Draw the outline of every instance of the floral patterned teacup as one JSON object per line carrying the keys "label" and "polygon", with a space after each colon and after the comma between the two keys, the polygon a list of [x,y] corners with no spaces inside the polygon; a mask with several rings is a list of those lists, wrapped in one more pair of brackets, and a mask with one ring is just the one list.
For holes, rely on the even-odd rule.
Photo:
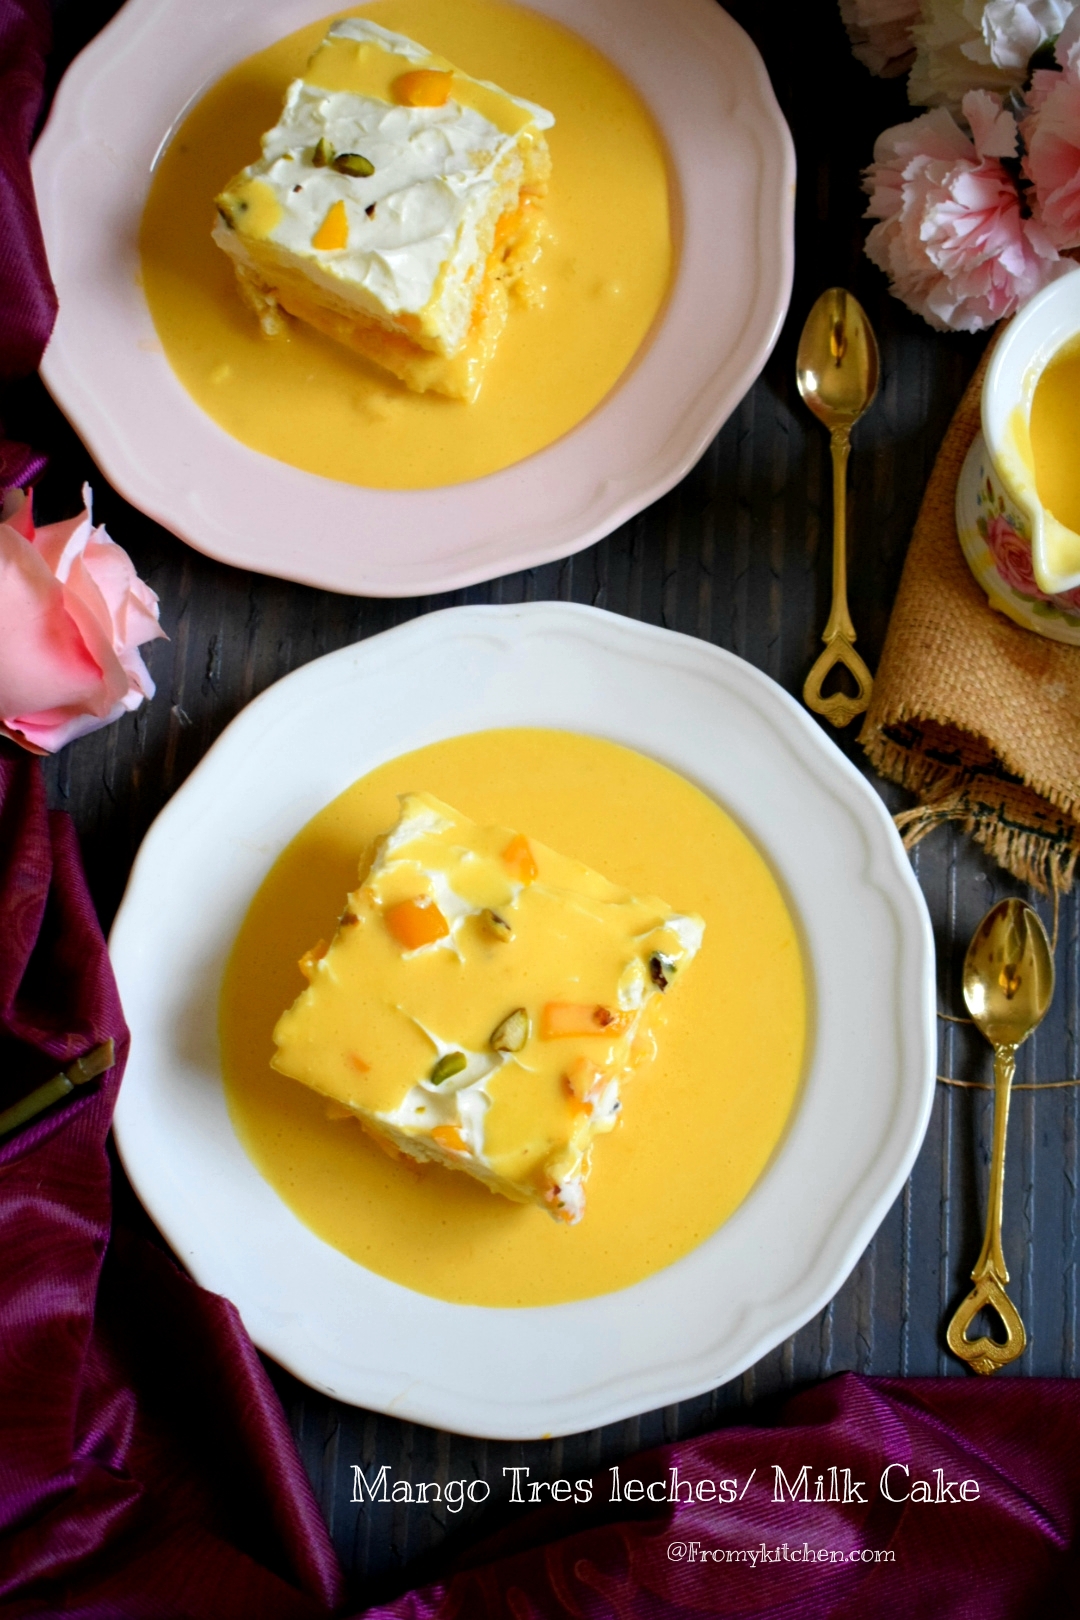
{"label": "floral patterned teacup", "polygon": [[1030,530],[1026,516],[1009,500],[996,476],[981,433],[972,442],[958,481],[956,501],[957,532],[965,558],[992,606],[1020,625],[1055,640],[1080,645],[1080,587],[1058,594],[1044,592],[1035,578]]}
{"label": "floral patterned teacup", "polygon": [[1080,334],[1080,265],[1050,284],[1016,314],[997,344],[984,381],[981,405],[988,506],[982,510],[987,526],[984,537],[997,562],[998,574],[1011,588],[1036,600],[1066,602],[1074,614],[1080,611],[1080,536],[1060,523],[1040,500],[1035,480],[1029,427],[1033,394],[1044,367],[1065,343]]}

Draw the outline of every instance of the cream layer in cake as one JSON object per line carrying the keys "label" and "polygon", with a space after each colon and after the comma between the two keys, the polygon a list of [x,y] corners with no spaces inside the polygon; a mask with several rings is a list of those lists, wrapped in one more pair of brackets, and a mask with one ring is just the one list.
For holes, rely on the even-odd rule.
{"label": "cream layer in cake", "polygon": [[320,942],[300,963],[310,983],[274,1028],[274,1068],[325,1095],[341,1117],[351,1114],[388,1149],[467,1173],[513,1201],[538,1204],[566,1223],[581,1219],[594,1139],[615,1126],[622,1106],[621,1087],[636,1065],[655,1053],[659,1008],[700,947],[705,924],[653,897],[635,897],[582,864],[506,828],[480,826],[428,794],[404,795],[398,824],[380,843],[359,888],[350,895],[331,945]]}
{"label": "cream layer in cake", "polygon": [[529,272],[541,249],[541,205],[551,168],[544,131],[555,122],[548,111],[465,74],[413,41],[360,18],[336,21],[301,77],[289,86],[280,122],[263,137],[261,158],[240,172],[219,196],[214,239],[234,262],[241,293],[271,337],[283,331],[282,309],[304,320],[388,370],[418,392],[432,390],[467,400],[475,398],[504,324],[511,292],[529,300]]}

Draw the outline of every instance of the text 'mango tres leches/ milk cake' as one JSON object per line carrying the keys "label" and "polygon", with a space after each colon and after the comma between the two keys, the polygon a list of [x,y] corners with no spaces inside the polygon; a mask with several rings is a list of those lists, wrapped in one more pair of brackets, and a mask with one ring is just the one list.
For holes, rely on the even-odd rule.
{"label": "text 'mango tres leches/ milk cake'", "polygon": [[388,370],[411,388],[473,400],[503,328],[511,293],[530,300],[529,274],[541,246],[541,206],[551,168],[544,132],[555,121],[548,111],[465,74],[413,41],[360,18],[336,21],[303,73],[288,89],[281,119],[262,139],[263,156],[236,176],[216,200],[219,214],[213,238],[234,262],[240,292],[271,337],[284,331],[283,309]]}
{"label": "text 'mango tres leches/ milk cake'", "polygon": [[654,1054],[655,1011],[700,947],[705,923],[696,915],[680,915],[658,898],[634,896],[581,864],[506,828],[480,826],[428,794],[403,795],[399,820],[378,846],[370,870],[348,900],[332,944],[321,942],[300,961],[309,984],[275,1027],[273,1067],[325,1095],[342,1118],[349,1112],[388,1149],[465,1172],[513,1201],[537,1204],[570,1224],[581,1218],[593,1139],[617,1123],[621,1085],[637,1063]]}

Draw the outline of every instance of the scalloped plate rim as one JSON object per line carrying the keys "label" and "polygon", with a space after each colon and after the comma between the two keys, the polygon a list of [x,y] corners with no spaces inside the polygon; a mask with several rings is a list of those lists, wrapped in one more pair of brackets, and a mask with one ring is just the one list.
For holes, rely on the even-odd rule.
{"label": "scalloped plate rim", "polygon": [[[469,483],[422,491],[380,491],[337,483],[262,456],[218,428],[189,397],[160,354],[143,296],[123,278],[136,264],[110,258],[109,219],[133,223],[127,188],[142,186],[136,150],[148,165],[164,131],[148,114],[119,113],[109,87],[120,71],[146,70],[152,53],[169,84],[169,53],[161,48],[170,28],[197,34],[192,9],[272,38],[290,30],[266,23],[266,14],[296,19],[321,14],[321,3],[281,0],[260,9],[253,0],[224,9],[214,0],[131,0],[68,70],[32,159],[43,229],[61,299],[61,314],[43,362],[42,376],[116,489],[198,550],[230,564],[338,591],[389,597],[450,590],[562,558],[596,541],[672,488],[694,464],[760,372],[775,342],[789,303],[793,269],[794,152],[757,49],[737,24],[709,0],[536,0],[535,10],[572,16],[581,33],[609,12],[662,19],[682,52],[667,80],[665,108],[646,95],[672,149],[681,189],[712,196],[708,145],[674,128],[676,72],[700,34],[716,59],[725,53],[733,63],[722,86],[733,100],[715,127],[756,154],[755,215],[743,266],[750,288],[743,316],[723,345],[710,335],[717,300],[701,323],[711,237],[702,217],[689,220],[684,257],[658,324],[613,392],[572,432],[514,466]],[[218,74],[193,69],[166,104],[181,107]],[[231,501],[233,482],[244,492],[221,518],[200,488],[200,478]],[[89,255],[109,267],[106,287],[89,286],[84,270]],[[301,511],[319,538],[313,548],[298,544],[292,526]],[[700,367],[689,393],[665,379],[689,362]],[[644,433],[649,452],[626,450],[627,433]],[[716,366],[692,358],[702,333]],[[429,537],[449,527],[454,538],[442,551]],[[683,293],[692,274],[694,307],[682,309]],[[102,342],[110,342],[108,375],[102,365]],[[125,143],[125,119],[139,131]],[[97,124],[119,119],[101,135]]]}
{"label": "scalloped plate rim", "polygon": [[[197,1280],[232,1297],[256,1343],[303,1380],[336,1398],[442,1428],[493,1438],[533,1438],[590,1428],[701,1393],[743,1371],[813,1316],[840,1287],[902,1186],[921,1144],[933,1097],[936,1042],[932,936],[924,902],[888,813],[871,787],[799,707],[762,673],[710,644],[577,604],[444,609],[322,658],[277,682],[240,713],[160,815],[143,843],[110,942],[134,1043],[115,1118],[120,1155],[145,1205]],[[573,1304],[505,1311],[448,1304],[407,1290],[353,1264],[309,1232],[259,1177],[230,1130],[211,1049],[190,1028],[190,1008],[168,1023],[175,970],[156,966],[144,939],[171,918],[193,962],[213,970],[196,988],[203,1024],[212,1019],[221,954],[269,862],[310,814],[362,770],[448,730],[445,716],[469,705],[466,731],[522,713],[521,723],[565,725],[637,744],[714,792],[730,759],[747,766],[722,797],[771,858],[800,918],[816,995],[814,1053],[790,1128],[761,1179],[729,1221],[688,1256],[628,1289]],[[348,730],[365,688],[408,693],[418,671],[441,676],[426,710],[386,719],[400,745],[388,751]],[[272,812],[260,797],[273,782],[267,756],[288,746],[315,765],[318,782],[293,768]],[[239,830],[224,820],[221,796],[236,779],[260,789]],[[532,690],[554,639],[560,650],[553,696]],[[349,1295],[348,1319],[380,1324],[362,1346],[344,1331],[340,1291]],[[349,732],[328,776],[317,733]],[[441,1373],[408,1358],[438,1334]],[[789,805],[775,801],[777,770],[799,788]],[[872,1032],[851,1016],[861,997],[881,1022]],[[247,1210],[240,1234],[212,1210]],[[619,711],[605,729],[595,723],[601,699]],[[566,1366],[551,1367],[552,1344],[566,1346]],[[825,895],[840,909],[834,919],[816,914]],[[194,904],[201,883],[210,896],[205,917]],[[257,1279],[250,1246],[266,1242]],[[449,653],[468,667],[448,680]],[[818,841],[796,865],[800,837]],[[193,1180],[210,1213],[192,1203]]]}

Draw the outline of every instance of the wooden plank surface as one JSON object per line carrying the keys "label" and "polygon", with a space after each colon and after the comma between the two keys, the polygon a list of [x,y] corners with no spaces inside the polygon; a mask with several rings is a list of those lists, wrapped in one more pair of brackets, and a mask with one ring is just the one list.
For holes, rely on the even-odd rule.
{"label": "wooden plank surface", "polygon": [[[795,138],[799,162],[796,284],[790,317],[764,373],[694,470],[666,498],[578,557],[437,598],[384,602],[338,596],[229,569],[197,555],[117,497],[37,382],[9,388],[0,404],[10,432],[53,457],[38,499],[43,521],[73,513],[84,477],[94,484],[98,513],[160,596],[168,640],[148,648],[158,696],[133,716],[70,747],[46,767],[53,801],[74,814],[103,923],[111,922],[137,847],[151,821],[234,714],[275,679],[322,654],[452,602],[583,601],[702,637],[745,657],[797,695],[828,612],[830,495],[827,438],[796,396],[792,368],[799,329],[814,296],[831,283],[851,286],[869,311],[882,343],[883,381],[878,405],[856,432],[850,472],[851,603],[862,652],[875,666],[919,499],[950,415],[981,352],[980,339],[935,334],[895,302],[863,255],[859,167],[870,159],[875,132],[908,116],[902,85],[873,80],[852,59],[832,0],[778,9],[736,0],[728,8],[758,42]],[[769,1396],[838,1371],[968,1376],[944,1351],[943,1324],[961,1294],[979,1246],[988,1168],[990,1095],[939,1087],[928,1136],[909,1183],[844,1287],[819,1316],[735,1382],[695,1400],[557,1442],[517,1445],[482,1443],[342,1406],[271,1368],[341,1556],[365,1602],[425,1579],[507,1515],[502,1467],[528,1462],[536,1479],[588,1474],[636,1450],[735,1419]],[[1002,1376],[1077,1375],[1078,1091],[1021,1092],[1014,1101],[1005,1195],[1007,1248],[1031,1345],[1022,1363]],[[1022,891],[953,831],[938,831],[919,848],[914,860],[936,930],[941,1008],[959,1014],[959,965],[975,922],[997,898]],[[1062,904],[1058,996],[1047,1022],[1024,1050],[1019,1077],[1063,1078],[1078,1072],[1078,917],[1074,898]],[[488,1478],[493,1500],[455,1515],[438,1506],[357,1506],[351,1501],[353,1465],[417,1479]],[[60,0],[55,74],[116,7]],[[944,1023],[940,1069],[959,1078],[988,1077],[988,1051],[968,1029]],[[119,1208],[131,1214],[134,1199],[118,1171]],[[840,744],[862,770],[867,768],[850,733]],[[877,783],[891,810],[907,801]]]}

